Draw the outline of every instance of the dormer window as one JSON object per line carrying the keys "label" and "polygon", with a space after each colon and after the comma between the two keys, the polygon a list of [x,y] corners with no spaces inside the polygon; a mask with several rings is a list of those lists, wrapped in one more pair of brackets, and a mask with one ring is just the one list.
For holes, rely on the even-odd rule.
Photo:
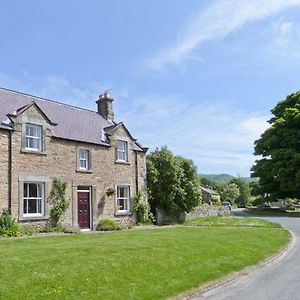
{"label": "dormer window", "polygon": [[116,152],[117,158],[116,158],[118,162],[128,162],[128,145],[126,141],[117,140],[117,150]]}
{"label": "dormer window", "polygon": [[42,151],[42,126],[30,124],[26,124],[25,143],[25,147],[27,150],[34,151]]}

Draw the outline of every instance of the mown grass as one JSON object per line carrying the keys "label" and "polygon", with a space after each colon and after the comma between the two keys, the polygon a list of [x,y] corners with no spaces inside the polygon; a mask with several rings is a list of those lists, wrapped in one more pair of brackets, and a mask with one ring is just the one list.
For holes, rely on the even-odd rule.
{"label": "mown grass", "polygon": [[[280,227],[272,225],[248,227],[245,222],[243,227],[234,227],[235,222],[240,223],[240,218],[233,218],[230,222],[230,227],[198,226],[185,226],[156,229],[138,230],[104,233],[35,238],[0,240],[0,299],[164,299],[226,275],[262,260],[282,247],[289,239],[289,233]],[[216,224],[224,222],[216,219]]]}
{"label": "mown grass", "polygon": [[282,211],[275,209],[261,209],[263,210],[257,209],[253,209],[249,208],[249,209],[244,210],[248,213],[259,216],[270,216],[295,217],[300,217],[300,212],[299,210],[291,211],[293,210]]}
{"label": "mown grass", "polygon": [[261,219],[249,217],[250,218],[242,217],[202,217],[200,218],[196,218],[185,222],[185,225],[200,226],[226,227],[258,227],[273,228],[277,228],[281,227],[281,225]]}

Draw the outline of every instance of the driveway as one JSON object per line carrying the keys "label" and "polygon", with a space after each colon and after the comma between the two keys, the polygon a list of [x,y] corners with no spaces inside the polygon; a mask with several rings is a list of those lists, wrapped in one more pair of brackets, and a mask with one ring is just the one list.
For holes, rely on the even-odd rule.
{"label": "driveway", "polygon": [[[279,223],[294,233],[295,239],[295,245],[284,257],[273,263],[262,268],[259,268],[248,276],[243,277],[231,284],[206,292],[205,294],[192,297],[193,300],[200,299],[208,299],[221,300],[223,299],[232,300],[295,300],[300,299],[300,244],[299,240],[300,236],[300,218],[282,217],[267,217],[264,219]],[[244,212],[240,211],[236,214],[242,216]]]}

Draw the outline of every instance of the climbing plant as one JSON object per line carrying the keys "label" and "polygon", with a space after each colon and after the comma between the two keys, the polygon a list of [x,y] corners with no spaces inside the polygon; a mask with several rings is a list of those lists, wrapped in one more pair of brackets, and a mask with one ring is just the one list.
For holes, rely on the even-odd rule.
{"label": "climbing plant", "polygon": [[50,210],[50,216],[51,222],[53,226],[57,226],[58,223],[62,216],[66,211],[69,205],[69,201],[66,196],[66,192],[67,184],[66,182],[60,179],[56,178],[53,179],[52,187],[48,200],[48,202],[53,205],[52,206]]}

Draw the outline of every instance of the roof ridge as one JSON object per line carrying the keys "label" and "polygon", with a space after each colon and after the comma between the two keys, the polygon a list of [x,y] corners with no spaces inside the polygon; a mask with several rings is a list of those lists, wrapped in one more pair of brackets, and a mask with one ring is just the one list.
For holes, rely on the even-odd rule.
{"label": "roof ridge", "polygon": [[12,92],[23,95],[31,97],[38,99],[42,101],[45,101],[55,103],[61,105],[67,106],[78,109],[83,110],[90,112],[92,112],[98,114],[97,112],[86,108],[84,108],[77,106],[73,105],[58,101],[49,99],[42,97],[26,93],[18,91],[11,89],[5,88],[0,86],[0,89],[7,91]]}

